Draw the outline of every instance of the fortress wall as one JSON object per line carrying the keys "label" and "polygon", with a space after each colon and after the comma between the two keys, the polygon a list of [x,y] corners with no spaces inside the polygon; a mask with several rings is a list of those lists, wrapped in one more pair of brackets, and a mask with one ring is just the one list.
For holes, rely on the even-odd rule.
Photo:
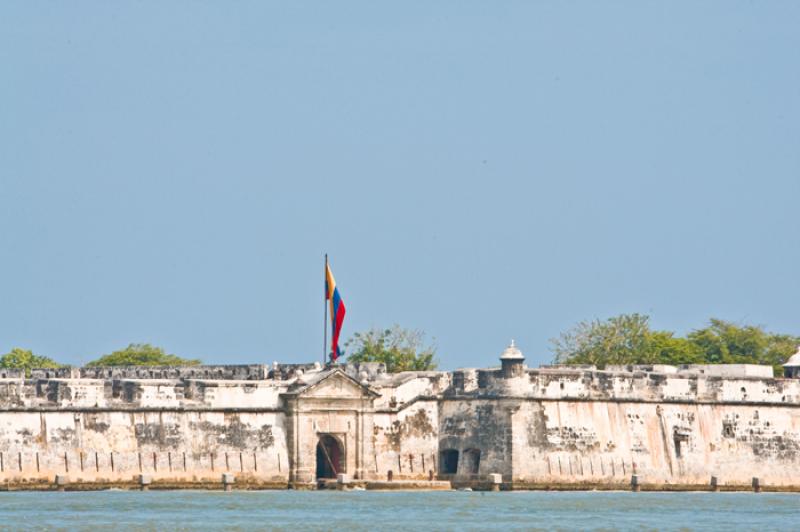
{"label": "fortress wall", "polygon": [[0,410],[11,409],[95,408],[124,410],[132,408],[143,408],[158,409],[184,407],[244,409],[250,408],[263,409],[282,408],[280,396],[287,388],[286,382],[270,380],[258,381],[210,380],[132,379],[118,380],[52,378],[46,380],[0,379]]}
{"label": "fortress wall", "polygon": [[405,479],[424,480],[438,473],[439,449],[439,404],[436,398],[450,386],[451,380],[449,372],[409,372],[396,375],[389,381],[385,381],[374,387],[380,394],[374,401],[374,431],[371,437],[371,453],[367,470],[368,478],[386,480],[390,471],[394,479]]}
{"label": "fortress wall", "polygon": [[52,482],[54,475],[67,475],[71,482],[132,482],[141,474],[150,475],[154,481],[219,483],[223,472],[234,472],[240,483],[287,482],[289,468],[283,412],[245,412],[160,410],[81,410],[73,407],[55,411],[0,411],[0,483],[7,482],[19,483]]}
{"label": "fortress wall", "polygon": [[101,367],[61,368],[54,370],[33,370],[32,377],[37,378],[70,377],[74,378],[97,379],[202,379],[229,380],[263,380],[268,378],[270,371],[269,366],[258,364],[250,365],[209,365],[187,366],[123,366]]}
{"label": "fortress wall", "polygon": [[489,394],[519,396],[548,399],[581,399],[647,401],[659,402],[682,401],[723,403],[730,402],[753,403],[751,402],[800,405],[800,380],[794,379],[750,377],[725,377],[688,374],[647,373],[643,372],[623,373],[614,373],[602,371],[571,371],[533,370],[518,378],[502,379],[496,372],[490,375],[484,387],[477,389],[478,394]]}
{"label": "fortress wall", "polygon": [[[450,450],[459,450],[457,477],[467,480],[491,473],[499,473],[509,479],[512,473],[512,415],[516,408],[516,400],[476,399],[474,400],[448,400],[442,402],[439,421],[439,446],[441,463],[443,452]],[[439,472],[447,475],[446,464],[440,463]]]}
{"label": "fortress wall", "polygon": [[417,401],[411,406],[396,413],[378,413],[374,415],[374,428],[372,442],[373,450],[368,461],[371,467],[368,468],[369,478],[386,479],[390,470],[394,478],[411,479],[427,479],[431,471],[437,472],[439,441],[439,406],[435,400]]}
{"label": "fortress wall", "polygon": [[[727,375],[708,375],[704,368],[617,372],[556,368],[523,371],[505,379],[498,369],[384,374],[379,367],[363,365],[349,372],[282,366],[276,379],[231,378],[263,373],[264,366],[244,366],[218,370],[229,378],[173,377],[172,368],[157,368],[149,379],[135,369],[114,380],[93,372],[93,378],[59,377],[26,380],[18,376],[0,379],[0,485],[51,484],[55,475],[67,475],[72,482],[132,484],[141,473],[157,482],[189,486],[205,482],[219,484],[223,472],[235,473],[238,483],[264,486],[313,485],[317,472],[317,445],[324,434],[340,440],[348,475],[362,479],[385,480],[391,470],[393,479],[427,479],[430,473],[459,482],[485,482],[489,474],[498,473],[515,486],[627,486],[633,473],[650,485],[706,487],[713,474],[724,484],[746,486],[756,476],[766,485],[800,488],[800,381],[752,376],[752,368],[722,368]],[[299,375],[283,381],[284,372]]]}
{"label": "fortress wall", "polygon": [[513,481],[517,485],[627,485],[634,473],[644,482],[659,485],[693,485],[707,487],[712,474],[722,483],[747,487],[754,476],[770,486],[798,486],[800,479],[800,381],[759,377],[759,368],[731,367],[725,376],[707,375],[697,368],[687,371],[638,371],[616,372],[553,369],[526,371],[521,377],[503,378],[499,369],[455,371],[452,388],[445,394],[440,416],[440,450],[453,449],[460,452],[457,479],[469,478],[472,473],[464,455],[468,449],[481,449],[479,474],[502,473],[505,481]]}
{"label": "fortress wall", "polygon": [[631,474],[640,474],[643,482],[658,484],[691,484],[708,485],[711,474],[718,476],[721,483],[748,485],[753,477],[759,477],[764,483],[779,486],[797,485],[800,477],[800,408],[721,404],[666,404],[617,402],[523,401],[514,417],[513,480],[522,483],[594,483],[629,482]]}
{"label": "fortress wall", "polygon": [[263,408],[272,408],[277,409],[282,408],[280,393],[286,390],[286,386],[277,381],[187,381],[184,391],[188,399],[194,400],[204,405],[227,408],[242,408],[246,407]]}
{"label": "fortress wall", "polygon": [[410,372],[398,374],[396,380],[377,384],[370,383],[380,392],[380,396],[375,399],[374,408],[379,409],[393,408],[416,400],[421,397],[430,398],[441,394],[448,390],[451,384],[450,374],[443,372]]}

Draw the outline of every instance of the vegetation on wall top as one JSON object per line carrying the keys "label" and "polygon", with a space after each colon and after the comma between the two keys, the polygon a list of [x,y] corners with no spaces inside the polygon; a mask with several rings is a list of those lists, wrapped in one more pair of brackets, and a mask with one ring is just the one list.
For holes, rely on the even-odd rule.
{"label": "vegetation on wall top", "polygon": [[744,325],[713,318],[706,327],[694,330],[682,337],[670,331],[652,330],[649,316],[638,314],[623,314],[608,319],[581,322],[552,341],[554,362],[566,364],[593,364],[601,368],[608,365],[649,364],[760,364],[772,366],[777,377],[783,374],[781,365],[797,350],[800,340],[797,336],[767,332],[760,326]]}
{"label": "vegetation on wall top", "polygon": [[344,344],[347,349],[352,348],[352,352],[347,357],[347,362],[385,362],[388,372],[419,371],[434,370],[438,366],[435,357],[436,349],[433,345],[425,343],[425,335],[422,331],[407,329],[395,325],[391,328],[387,329],[374,328],[364,332],[356,333]]}
{"label": "vegetation on wall top", "polygon": [[127,347],[113,352],[88,363],[87,366],[184,366],[199,365],[202,361],[195,359],[185,359],[172,354],[167,354],[162,348],[146,344],[131,344]]}
{"label": "vegetation on wall top", "polygon": [[30,370],[34,368],[56,368],[63,367],[63,365],[48,357],[34,354],[31,350],[14,347],[10,352],[0,356],[0,368],[6,368],[23,369],[26,371],[26,375],[30,376]]}

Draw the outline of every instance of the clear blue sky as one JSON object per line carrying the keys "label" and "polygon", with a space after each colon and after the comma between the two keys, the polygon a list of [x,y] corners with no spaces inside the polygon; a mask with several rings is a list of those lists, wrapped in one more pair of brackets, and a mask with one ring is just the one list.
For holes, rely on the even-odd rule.
{"label": "clear blue sky", "polygon": [[348,311],[343,334],[394,323],[425,330],[436,339],[442,367],[489,366],[513,336],[533,366],[550,360],[549,340],[578,321],[629,312],[649,313],[655,326],[686,332],[713,316],[800,334],[800,2],[779,2],[594,2],[32,2],[19,0],[0,5],[0,353],[18,345],[69,363],[84,362],[133,342],[153,342],[177,354],[222,363],[317,361],[322,349],[322,260],[327,250]]}

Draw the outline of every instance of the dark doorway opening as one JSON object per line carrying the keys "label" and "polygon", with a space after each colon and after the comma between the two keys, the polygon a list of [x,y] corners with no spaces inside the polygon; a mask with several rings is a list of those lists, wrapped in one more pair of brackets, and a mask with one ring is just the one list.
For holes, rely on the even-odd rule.
{"label": "dark doorway opening", "polygon": [[317,465],[316,468],[316,475],[317,479],[335,479],[339,473],[344,473],[344,468],[342,462],[342,458],[344,454],[342,446],[336,437],[329,435],[321,435],[317,445],[316,456]]}
{"label": "dark doorway opening", "polygon": [[680,432],[676,429],[673,435],[674,440],[675,452],[677,459],[682,457],[682,443],[688,444],[689,438],[688,434]]}
{"label": "dark doorway opening", "polygon": [[468,449],[464,451],[464,473],[477,475],[479,472],[481,453],[480,449]]}
{"label": "dark doorway opening", "polygon": [[440,462],[441,466],[441,474],[456,474],[457,472],[459,457],[459,450],[448,449],[441,452]]}

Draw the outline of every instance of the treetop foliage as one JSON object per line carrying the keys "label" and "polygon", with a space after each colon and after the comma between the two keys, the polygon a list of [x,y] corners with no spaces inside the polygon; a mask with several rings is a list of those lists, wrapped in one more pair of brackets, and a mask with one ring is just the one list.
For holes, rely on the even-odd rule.
{"label": "treetop foliage", "polygon": [[19,348],[13,348],[10,352],[0,357],[0,367],[5,368],[9,368],[22,369],[26,370],[26,375],[30,376],[30,370],[34,368],[56,368],[63,367],[63,365],[45,356],[36,355],[30,350]]}
{"label": "treetop foliage", "polygon": [[784,334],[771,333],[758,326],[738,324],[713,318],[706,327],[692,331],[684,337],[676,336],[674,332],[651,330],[649,316],[638,314],[624,314],[604,320],[583,321],[551,341],[555,362],[569,364],[592,364],[602,368],[609,365],[650,364],[761,364],[773,366],[776,375],[782,375],[781,365],[795,352],[800,342],[800,337]]}
{"label": "treetop foliage", "polygon": [[422,331],[407,329],[395,325],[388,329],[373,328],[367,331],[356,333],[344,344],[346,348],[352,348],[353,352],[347,356],[348,362],[381,362],[386,364],[387,371],[392,373],[406,371],[423,371],[436,369],[437,365],[435,358],[436,348],[425,343],[425,335]]}
{"label": "treetop foliage", "polygon": [[88,363],[87,366],[176,366],[199,365],[202,361],[194,359],[185,359],[172,354],[167,354],[162,348],[148,344],[144,344],[134,343],[125,348],[103,356],[98,359]]}

